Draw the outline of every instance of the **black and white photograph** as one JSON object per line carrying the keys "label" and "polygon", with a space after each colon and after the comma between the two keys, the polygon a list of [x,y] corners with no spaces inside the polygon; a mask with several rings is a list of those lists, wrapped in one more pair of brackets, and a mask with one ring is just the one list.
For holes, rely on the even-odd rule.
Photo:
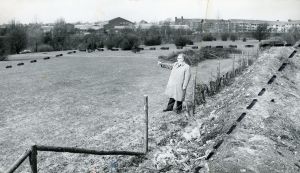
{"label": "black and white photograph", "polygon": [[0,0],[0,173],[300,173],[300,0]]}

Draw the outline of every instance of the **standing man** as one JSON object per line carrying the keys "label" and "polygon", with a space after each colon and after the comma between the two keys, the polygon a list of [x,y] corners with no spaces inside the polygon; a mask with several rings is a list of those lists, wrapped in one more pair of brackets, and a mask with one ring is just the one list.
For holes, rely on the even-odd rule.
{"label": "standing man", "polygon": [[187,87],[191,76],[191,72],[190,67],[191,64],[187,56],[183,54],[179,54],[177,58],[177,62],[175,62],[172,66],[164,63],[159,62],[159,65],[171,66],[172,70],[169,79],[165,93],[169,98],[169,101],[166,109],[163,110],[163,112],[170,111],[172,111],[175,103],[176,101],[176,113],[180,113],[182,110],[182,102],[184,101]]}

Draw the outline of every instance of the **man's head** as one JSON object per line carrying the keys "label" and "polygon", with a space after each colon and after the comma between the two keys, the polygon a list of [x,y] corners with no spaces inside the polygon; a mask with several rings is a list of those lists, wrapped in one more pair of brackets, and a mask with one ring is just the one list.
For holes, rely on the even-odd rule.
{"label": "man's head", "polygon": [[184,54],[179,54],[177,57],[177,62],[182,63],[184,62],[184,57],[185,59]]}
{"label": "man's head", "polygon": [[190,60],[185,54],[181,53],[177,56],[177,62],[179,63],[183,63],[184,62],[189,65],[191,65],[191,61]]}

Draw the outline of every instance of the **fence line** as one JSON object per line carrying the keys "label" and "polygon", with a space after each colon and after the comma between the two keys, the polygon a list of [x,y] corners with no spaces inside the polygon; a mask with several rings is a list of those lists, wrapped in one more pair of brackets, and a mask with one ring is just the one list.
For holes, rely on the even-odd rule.
{"label": "fence line", "polygon": [[145,118],[145,153],[149,152],[148,151],[148,96],[145,95],[144,98],[144,102]]}
{"label": "fence line", "polygon": [[137,155],[143,155],[146,153],[139,152],[121,151],[102,151],[87,149],[83,148],[69,147],[63,147],[53,146],[52,146],[37,145],[32,147],[36,147],[37,152],[38,151],[42,151],[59,152],[63,152],[72,153],[83,154],[100,155],[132,155],[130,156]]}
{"label": "fence line", "polygon": [[242,71],[253,64],[254,60],[258,57],[259,54],[258,50],[252,54],[243,52],[242,53],[238,59],[238,67],[235,66],[235,61],[237,56],[236,54],[232,54],[233,60],[232,66],[232,70],[227,72],[223,74],[220,73],[221,69],[220,68],[220,62],[217,63],[219,63],[217,71],[217,76],[215,80],[213,79],[211,80],[206,84],[198,82],[198,84],[195,79],[195,81],[193,89],[194,89],[193,94],[194,106],[199,105],[206,103],[206,99],[204,99],[208,96],[212,96],[218,93],[223,87],[228,86],[232,83],[233,79],[234,78],[238,75],[242,73]]}

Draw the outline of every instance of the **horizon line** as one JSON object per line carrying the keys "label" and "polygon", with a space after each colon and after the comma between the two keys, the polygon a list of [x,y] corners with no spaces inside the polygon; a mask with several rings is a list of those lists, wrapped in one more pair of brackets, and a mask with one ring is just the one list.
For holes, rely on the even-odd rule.
{"label": "horizon line", "polygon": [[[34,21],[30,22],[21,22],[15,19],[12,19],[8,22],[6,22],[0,23],[0,25],[6,25],[11,23],[9,22],[15,21],[16,23],[25,24],[53,24],[59,20],[63,19],[66,23],[73,24],[80,23],[84,24],[87,23],[91,23],[104,22],[109,21],[116,18],[122,18],[134,23],[138,23],[142,21],[145,21],[149,23],[156,23],[166,21],[171,18],[167,18],[163,20],[153,21],[150,22],[144,19],[142,19],[138,21],[132,21],[123,17],[115,17],[108,20],[89,21],[82,21],[70,22],[65,19],[66,18],[61,17],[59,18],[58,18],[53,22]],[[259,21],[263,21],[282,22],[289,22],[289,20],[294,21],[300,21],[300,19],[295,19],[297,20],[292,19],[284,20],[273,20],[263,19],[237,18],[227,18],[229,19],[221,18],[184,18],[183,16],[183,19],[197,20],[240,20]],[[172,18],[175,19],[170,21],[173,22],[174,22],[176,17],[180,20],[182,16],[178,17],[176,16]]]}

